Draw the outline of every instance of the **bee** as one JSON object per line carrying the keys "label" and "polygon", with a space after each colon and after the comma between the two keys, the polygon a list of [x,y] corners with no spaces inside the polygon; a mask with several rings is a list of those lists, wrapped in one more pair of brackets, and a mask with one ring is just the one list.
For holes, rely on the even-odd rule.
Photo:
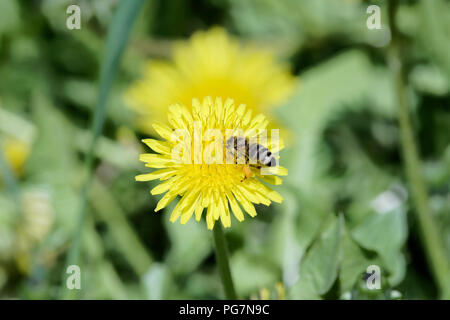
{"label": "bee", "polygon": [[232,136],[226,140],[226,149],[228,153],[234,157],[234,163],[238,164],[238,159],[244,159],[245,166],[243,167],[244,177],[242,181],[252,176],[251,167],[258,169],[262,167],[272,167],[276,166],[276,160],[272,153],[265,147],[260,144],[256,143],[250,143],[248,138],[239,136]]}

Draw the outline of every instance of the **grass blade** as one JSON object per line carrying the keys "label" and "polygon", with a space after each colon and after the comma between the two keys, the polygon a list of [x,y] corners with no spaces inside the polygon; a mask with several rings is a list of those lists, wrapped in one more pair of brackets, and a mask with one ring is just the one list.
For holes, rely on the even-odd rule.
{"label": "grass blade", "polygon": [[[106,113],[106,104],[114,78],[118,70],[120,59],[128,40],[133,24],[144,0],[121,0],[109,26],[103,60],[100,73],[99,94],[92,125],[92,138],[85,160],[85,166],[87,173],[81,196],[80,206],[77,223],[72,243],[67,256],[66,266],[74,264],[80,264],[79,259],[83,226],[85,220],[87,205],[87,200],[93,173],[94,151],[102,131]],[[68,298],[73,297],[68,290],[64,290],[66,294],[64,296]],[[63,277],[67,276],[64,273]]]}

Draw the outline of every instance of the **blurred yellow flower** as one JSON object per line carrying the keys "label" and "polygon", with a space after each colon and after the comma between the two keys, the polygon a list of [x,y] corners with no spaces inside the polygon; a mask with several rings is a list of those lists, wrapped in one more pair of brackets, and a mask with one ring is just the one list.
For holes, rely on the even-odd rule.
{"label": "blurred yellow flower", "polygon": [[6,161],[9,166],[17,176],[21,175],[23,171],[23,167],[27,158],[28,158],[30,151],[29,145],[21,140],[8,137],[4,137],[2,141],[1,147]]}
{"label": "blurred yellow flower", "polygon": [[[195,214],[195,220],[200,221],[204,209],[207,209],[206,220],[208,229],[212,229],[216,221],[220,219],[225,228],[231,226],[231,210],[238,221],[242,221],[245,217],[239,205],[252,217],[257,214],[253,204],[271,205],[271,201],[282,202],[281,195],[267,187],[260,180],[276,185],[281,183],[281,179],[276,175],[286,175],[288,170],[279,166],[267,168],[270,174],[262,174],[261,170],[252,170],[252,175],[244,179],[244,164],[235,164],[236,160],[228,163],[227,150],[223,141],[206,137],[210,129],[218,131],[222,137],[229,137],[229,131],[236,132],[240,128],[246,137],[253,138],[259,130],[264,130],[269,122],[262,114],[252,117],[252,113],[244,104],[236,108],[233,100],[228,99],[223,104],[221,97],[214,100],[207,96],[201,103],[195,98],[192,102],[192,111],[183,105],[177,104],[171,105],[168,109],[169,126],[159,122],[153,124],[154,129],[165,141],[150,139],[142,140],[157,154],[142,154],[139,159],[145,163],[147,167],[161,169],[151,173],[138,175],[136,181],[146,181],[159,179],[163,182],[152,189],[151,194],[155,195],[167,192],[158,203],[154,211],[158,211],[165,207],[178,196],[182,197],[171,214],[170,221],[175,222],[179,217],[183,225]],[[272,139],[266,145],[275,154],[284,146],[278,142],[278,149]],[[184,162],[175,156],[181,144]],[[208,161],[208,155],[215,157],[215,161]],[[181,139],[178,135],[179,130],[184,133]]]}
{"label": "blurred yellow flower", "polygon": [[152,120],[166,121],[167,107],[174,103],[190,106],[192,98],[197,98],[201,99],[207,96],[232,97],[237,105],[246,104],[248,108],[257,113],[262,112],[270,115],[269,110],[283,102],[292,91],[295,79],[290,73],[287,66],[277,63],[272,52],[251,46],[241,47],[237,40],[230,37],[223,28],[216,27],[208,31],[198,32],[193,35],[189,41],[176,44],[174,48],[172,61],[150,61],[143,73],[143,78],[136,82],[129,90],[126,95],[126,99],[129,105],[133,107],[141,117],[138,124],[141,129],[149,133],[154,132],[150,124]]}
{"label": "blurred yellow flower", "polygon": [[284,283],[278,282],[275,285],[274,290],[272,291],[264,287],[260,288],[259,293],[257,294],[252,294],[250,297],[251,300],[285,300],[285,288],[283,284]]}

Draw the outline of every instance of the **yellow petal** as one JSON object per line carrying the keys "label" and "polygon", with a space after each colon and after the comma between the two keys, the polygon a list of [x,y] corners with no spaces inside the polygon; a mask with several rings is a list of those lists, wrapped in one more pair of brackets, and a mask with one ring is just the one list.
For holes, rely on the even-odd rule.
{"label": "yellow petal", "polygon": [[228,202],[221,196],[219,199],[219,204],[218,208],[221,221],[223,225],[223,226],[227,228],[231,226],[231,221],[228,208]]}
{"label": "yellow petal", "polygon": [[268,195],[269,199],[275,202],[280,203],[283,201],[283,197],[277,192],[272,190]]}
{"label": "yellow petal", "polygon": [[199,196],[195,199],[195,200],[188,204],[186,206],[182,211],[183,211],[181,214],[181,224],[185,224],[191,217],[192,216],[197,205],[198,204]]}
{"label": "yellow petal", "polygon": [[200,221],[202,214],[204,208],[203,207],[201,204],[201,199],[200,199],[198,204],[197,205],[195,209],[195,217],[196,221]]}
{"label": "yellow petal", "polygon": [[156,154],[140,154],[139,160],[143,162],[146,162],[148,167],[159,168],[168,167],[166,166],[173,165],[174,161],[170,158],[168,158],[165,156],[160,155]]}
{"label": "yellow petal", "polygon": [[288,169],[285,168],[281,166],[277,166],[275,167],[271,167],[265,168],[270,174],[282,176],[287,176],[288,174]]}
{"label": "yellow petal", "polygon": [[236,197],[236,198],[241,204],[246,212],[252,217],[256,216],[257,214],[255,209],[252,203],[245,198],[238,190],[234,190],[233,192]]}
{"label": "yellow petal", "polygon": [[258,200],[258,203],[264,204],[264,205],[268,206],[272,203],[271,202],[268,197],[264,195],[265,194],[259,192],[255,190],[256,191],[254,191],[257,196]]}
{"label": "yellow petal", "polygon": [[178,104],[174,104],[170,106],[169,107],[168,120],[170,124],[173,128],[184,129],[188,129],[188,127],[187,123],[185,123],[181,113],[181,109],[179,105]]}
{"label": "yellow petal", "polygon": [[207,213],[206,216],[207,228],[211,231],[214,226],[214,222],[213,215],[211,207],[208,207]]}
{"label": "yellow petal", "polygon": [[253,192],[249,190],[245,187],[241,185],[237,185],[237,187],[241,194],[243,194],[247,199],[256,204],[258,204],[260,203],[258,198]]}
{"label": "yellow petal", "polygon": [[283,139],[281,138],[279,138],[277,143],[273,145],[271,144],[271,140],[269,139],[268,149],[274,154],[277,153],[281,150],[285,148],[285,143]]}
{"label": "yellow petal", "polygon": [[143,174],[141,174],[135,177],[136,181],[149,181],[157,179],[164,179],[173,175],[176,171],[177,170],[169,169],[160,169],[162,170],[157,170],[151,173]]}
{"label": "yellow petal", "polygon": [[177,194],[178,193],[171,193],[169,192],[165,194],[157,204],[156,208],[154,209],[155,213],[164,208],[172,201],[176,198]]}
{"label": "yellow petal", "polygon": [[172,129],[163,123],[159,122],[156,122],[152,125],[154,129],[163,139],[170,141],[173,141],[172,133],[173,131]]}
{"label": "yellow petal", "polygon": [[266,195],[270,200],[275,202],[280,203],[283,201],[283,197],[277,192],[269,188],[263,184],[259,182],[255,182],[254,186],[258,191],[260,193],[263,195]]}
{"label": "yellow petal", "polygon": [[183,207],[184,198],[182,198],[175,207],[171,214],[170,219],[169,219],[172,223],[174,222],[180,217],[181,211],[182,205]]}
{"label": "yellow petal", "polygon": [[170,179],[156,186],[151,190],[151,194],[154,195],[162,194],[163,193],[167,191],[172,187],[175,182],[175,180],[174,179]]}
{"label": "yellow petal", "polygon": [[282,179],[274,175],[269,175],[261,176],[263,175],[258,175],[258,178],[270,184],[275,185],[281,185],[282,183]]}
{"label": "yellow petal", "polygon": [[227,197],[232,210],[234,215],[237,219],[240,222],[244,220],[244,216],[235,198],[232,194],[228,193],[227,192]]}
{"label": "yellow petal", "polygon": [[153,150],[158,153],[165,154],[171,154],[171,149],[170,145],[166,142],[161,141],[153,139],[143,139],[142,142],[144,143]]}

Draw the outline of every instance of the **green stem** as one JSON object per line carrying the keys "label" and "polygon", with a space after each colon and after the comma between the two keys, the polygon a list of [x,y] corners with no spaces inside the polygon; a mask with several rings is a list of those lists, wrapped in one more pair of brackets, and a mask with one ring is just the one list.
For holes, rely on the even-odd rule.
{"label": "green stem", "polygon": [[237,296],[235,291],[231,273],[229,263],[229,261],[226,240],[220,223],[216,223],[213,230],[215,246],[216,257],[222,282],[223,284],[226,298],[230,300],[236,300]]}
{"label": "green stem", "polygon": [[425,183],[422,176],[422,170],[417,147],[414,137],[408,106],[408,100],[403,75],[403,68],[400,51],[401,47],[398,36],[398,32],[395,25],[394,19],[397,6],[397,1],[389,1],[389,15],[392,34],[392,44],[390,49],[389,64],[395,78],[395,86],[397,97],[397,109],[401,141],[403,156],[406,168],[406,174],[411,188],[412,198],[420,229],[422,243],[429,266],[437,286],[440,290],[442,298],[448,298],[450,292],[449,284],[450,276],[448,262],[440,234],[434,220],[429,206],[427,193]]}

